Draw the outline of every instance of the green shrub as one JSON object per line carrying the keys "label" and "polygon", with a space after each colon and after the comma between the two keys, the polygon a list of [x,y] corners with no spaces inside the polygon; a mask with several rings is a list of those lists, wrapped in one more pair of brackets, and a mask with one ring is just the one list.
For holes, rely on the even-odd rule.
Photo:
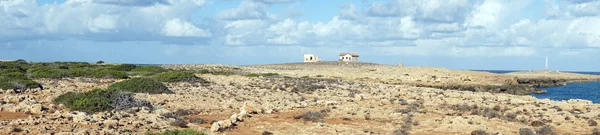
{"label": "green shrub", "polygon": [[252,73],[250,74],[245,75],[248,77],[260,77],[261,75],[260,74]]}
{"label": "green shrub", "polygon": [[9,73],[16,72],[26,73],[27,72],[26,70],[19,67],[7,67],[3,69],[0,69],[0,75],[3,74]]}
{"label": "green shrub", "polygon": [[245,75],[248,77],[257,77],[264,76],[262,77],[276,76],[280,74],[275,73],[263,73],[259,74],[255,73],[253,73]]}
{"label": "green shrub", "polygon": [[23,59],[18,59],[15,61],[13,62],[22,63],[27,63],[27,61]]}
{"label": "green shrub", "polygon": [[132,75],[149,76],[151,76],[160,73],[169,71],[161,67],[157,66],[139,66],[128,72]]}
{"label": "green shrub", "polygon": [[73,110],[80,111],[88,113],[92,113],[112,110],[113,109],[124,109],[134,107],[144,106],[148,107],[152,107],[150,103],[146,101],[142,101],[134,100],[133,96],[129,93],[125,93],[121,91],[110,89],[94,89],[88,92],[80,93],[68,92],[59,96],[53,100],[54,104],[64,104],[68,108]]}
{"label": "green shrub", "polygon": [[14,73],[6,74],[2,74],[4,75],[0,76],[0,89],[2,89],[7,90],[16,88],[20,88],[23,86],[19,86],[17,85],[22,85],[26,87],[24,88],[37,88],[42,86],[38,83],[26,77],[22,76],[23,74],[24,73],[14,72]]}
{"label": "green shrub", "polygon": [[155,79],[149,78],[134,78],[120,82],[114,83],[108,87],[108,89],[115,90],[121,90],[136,93],[148,93],[152,94],[167,93],[174,93],[168,89],[163,83]]}
{"label": "green shrub", "polygon": [[210,74],[211,72],[207,69],[202,69],[198,71],[198,73],[203,74]]}
{"label": "green shrub", "polygon": [[68,77],[66,70],[59,69],[48,67],[37,67],[39,68],[34,68],[30,73],[31,76],[35,78],[49,78],[58,79],[66,77]]}
{"label": "green shrub", "polygon": [[110,95],[112,92],[106,90],[100,89],[95,89],[89,92],[81,93],[68,92],[59,96],[53,100],[54,104],[62,104],[71,109],[76,111],[80,111],[88,113],[92,113],[97,112],[112,110],[111,103]]}
{"label": "green shrub", "polygon": [[106,62],[102,61],[97,61],[96,64],[104,64]]}
{"label": "green shrub", "polygon": [[98,70],[94,72],[93,73],[93,77],[96,78],[112,78],[123,79],[127,79],[128,77],[127,73],[123,71],[119,71],[104,69],[100,69],[102,70]]}
{"label": "green shrub", "polygon": [[276,76],[280,74],[274,73],[265,73],[263,74],[261,75],[263,76],[267,76],[265,77],[272,76]]}
{"label": "green shrub", "polygon": [[124,71],[130,71],[136,68],[138,66],[131,64],[119,64],[121,65],[116,65],[110,68],[111,70]]}
{"label": "green shrub", "polygon": [[161,72],[166,72],[167,70],[161,67],[157,66],[139,66],[135,68],[130,71],[143,72],[152,72],[156,73]]}
{"label": "green shrub", "polygon": [[28,79],[25,73],[19,72],[10,72],[8,73],[4,73],[0,74],[0,76],[1,76],[14,79]]}
{"label": "green shrub", "polygon": [[234,75],[235,73],[236,72],[225,70],[212,70],[206,69],[202,69],[197,72],[201,74],[206,74],[221,75]]}
{"label": "green shrub", "polygon": [[67,73],[69,77],[87,77],[91,76],[92,72],[89,70],[84,69],[80,68],[72,68],[67,70]]}
{"label": "green shrub", "polygon": [[106,111],[112,110],[112,107],[110,106],[111,102],[111,100],[107,98],[99,97],[86,97],[84,98],[78,99],[68,106],[67,107],[71,109],[85,112],[90,113]]}
{"label": "green shrub", "polygon": [[189,129],[185,129],[181,130],[168,130],[164,132],[156,133],[146,133],[146,135],[206,135],[208,134],[204,133]]}
{"label": "green shrub", "polygon": [[156,75],[153,76],[153,78],[157,79],[163,82],[183,82],[200,81],[204,81],[204,80],[194,75],[193,73],[180,71],[174,71],[172,72],[168,72],[160,73]]}

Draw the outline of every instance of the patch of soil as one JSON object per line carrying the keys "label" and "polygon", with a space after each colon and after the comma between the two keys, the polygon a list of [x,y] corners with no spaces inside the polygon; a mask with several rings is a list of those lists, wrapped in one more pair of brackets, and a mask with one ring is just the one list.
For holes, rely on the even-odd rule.
{"label": "patch of soil", "polygon": [[29,117],[30,116],[26,114],[21,112],[8,112],[0,111],[0,120],[9,120],[20,119],[24,119]]}

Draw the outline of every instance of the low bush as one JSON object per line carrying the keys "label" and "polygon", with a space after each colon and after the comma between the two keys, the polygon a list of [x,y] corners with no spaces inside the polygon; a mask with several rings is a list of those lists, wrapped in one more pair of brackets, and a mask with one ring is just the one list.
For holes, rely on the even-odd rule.
{"label": "low bush", "polygon": [[267,77],[272,76],[276,76],[280,74],[274,73],[265,73],[260,75]]}
{"label": "low bush", "polygon": [[0,77],[0,89],[8,90],[15,89],[19,89],[21,90],[33,88],[42,88],[41,84],[38,83],[30,79],[26,78],[12,78],[1,76]]}
{"label": "low bush", "polygon": [[38,67],[36,68],[35,68],[30,71],[29,72],[32,77],[37,78],[46,78],[59,79],[61,78],[68,77],[68,73],[65,70],[61,69],[54,68],[48,67]]}
{"label": "low bush", "polygon": [[127,73],[123,71],[119,71],[106,69],[100,69],[102,70],[98,70],[92,73],[92,77],[97,78],[112,78],[123,79],[127,79],[128,77]]}
{"label": "low bush", "polygon": [[132,93],[123,92],[119,92],[111,95],[112,102],[111,105],[115,110],[123,110],[135,107],[147,107],[151,109],[153,108],[150,102],[143,100],[138,100],[133,97]]}
{"label": "low bush", "polygon": [[[109,92],[102,92],[100,91],[106,91],[101,89],[96,89],[89,92],[81,93],[68,92],[59,96],[52,101],[56,104],[62,104],[69,108],[73,110],[80,111],[88,113],[100,112],[103,111],[108,111],[113,109],[110,105],[112,101],[109,97],[110,97]],[[102,93],[104,94],[99,94]]]}
{"label": "low bush", "polygon": [[168,70],[158,66],[137,66],[136,68],[132,69],[129,73],[132,75],[147,76],[151,76],[160,73],[168,71]]}
{"label": "low bush", "polygon": [[131,71],[140,72],[152,72],[157,73],[162,72],[166,72],[167,70],[161,67],[157,66],[137,66],[137,67],[131,70]]}
{"label": "low bush", "polygon": [[520,128],[519,131],[519,135],[535,135],[535,133],[532,129],[528,128]]}
{"label": "low bush", "polygon": [[0,76],[8,78],[17,79],[28,79],[27,75],[25,73],[19,72],[11,72],[7,73],[4,73],[0,74]]}
{"label": "low bush", "polygon": [[18,67],[8,67],[4,68],[0,68],[0,75],[6,74],[8,73],[12,73],[16,72],[21,73],[26,73],[26,70],[22,68]]}
{"label": "low bush", "polygon": [[174,71],[170,72],[166,72],[157,74],[152,77],[163,82],[186,82],[199,81],[204,81],[202,82],[206,81],[196,76],[193,73],[189,72],[178,71]]}
{"label": "low bush", "polygon": [[471,132],[471,135],[488,135],[488,132],[487,134],[485,130],[477,129],[479,130],[475,130]]}
{"label": "low bush", "polygon": [[236,74],[235,72],[227,70],[214,70],[202,69],[197,72],[201,74],[206,74],[221,75],[232,75]]}
{"label": "low bush", "polygon": [[102,61],[97,61],[96,64],[104,64],[106,62]]}
{"label": "low bush", "polygon": [[262,73],[258,74],[256,73],[253,73],[245,75],[248,77],[261,77],[259,76],[265,77],[276,76],[280,74],[274,73]]}
{"label": "low bush", "polygon": [[121,65],[117,65],[110,67],[111,70],[124,71],[130,71],[136,68],[138,66],[131,64],[119,64]]}
{"label": "low bush", "polygon": [[131,79],[111,84],[108,88],[108,89],[115,90],[119,90],[136,93],[148,93],[152,94],[169,93],[174,93],[168,89],[163,83],[155,79],[149,78],[133,78]]}
{"label": "low bush", "polygon": [[71,68],[66,71],[68,76],[71,77],[87,77],[92,75],[92,72],[89,70],[88,70],[81,68]]}
{"label": "low bush", "polygon": [[204,133],[189,129],[185,129],[181,130],[168,130],[164,132],[156,133],[146,133],[146,135],[206,135],[208,134]]}
{"label": "low bush", "polygon": [[296,119],[302,119],[306,121],[319,122],[321,122],[324,117],[328,115],[327,114],[329,110],[323,109],[323,110],[312,112],[314,111],[310,111],[300,115],[297,115],[293,118]]}
{"label": "low bush", "polygon": [[146,101],[136,100],[134,99],[132,94],[120,91],[108,89],[95,89],[90,91],[81,93],[68,92],[59,96],[53,100],[54,104],[64,104],[68,108],[73,110],[80,111],[88,113],[92,113],[112,110],[114,109],[119,110],[128,109],[128,108],[145,106],[150,108],[152,107],[150,103]]}
{"label": "low bush", "polygon": [[543,126],[543,127],[538,129],[537,131],[536,129],[536,134],[543,135],[552,135],[554,133],[551,126],[547,125]]}
{"label": "low bush", "polygon": [[212,72],[207,69],[202,69],[198,71],[198,73],[203,74],[209,74]]}
{"label": "low bush", "polygon": [[261,75],[260,74],[252,73],[250,74],[245,75],[248,77],[260,77]]}

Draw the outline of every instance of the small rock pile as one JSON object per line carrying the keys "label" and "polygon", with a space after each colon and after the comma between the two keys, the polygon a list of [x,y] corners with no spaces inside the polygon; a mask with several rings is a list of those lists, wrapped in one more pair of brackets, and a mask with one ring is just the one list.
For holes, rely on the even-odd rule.
{"label": "small rock pile", "polygon": [[253,113],[257,113],[258,112],[251,107],[246,104],[240,108],[240,113],[236,114],[233,114],[229,119],[218,121],[213,123],[210,130],[214,132],[222,131],[229,128],[233,127],[236,123],[243,122],[245,118],[249,117],[249,114]]}

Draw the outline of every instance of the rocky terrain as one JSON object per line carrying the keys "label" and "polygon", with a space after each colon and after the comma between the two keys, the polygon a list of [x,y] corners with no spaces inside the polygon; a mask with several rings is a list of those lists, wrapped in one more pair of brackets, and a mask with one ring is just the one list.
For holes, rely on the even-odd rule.
{"label": "rocky terrain", "polygon": [[[143,134],[150,131],[163,131],[173,129],[188,128],[211,134],[241,135],[254,134],[393,134],[401,135],[408,134],[517,134],[524,133],[547,134],[600,134],[597,123],[600,119],[600,105],[584,100],[554,101],[521,95],[523,90],[531,90],[533,81],[525,83],[521,78],[536,79],[546,73],[539,73],[535,76],[530,73],[517,73],[505,75],[481,72],[422,67],[401,67],[364,63],[306,63],[240,66],[214,65],[165,65],[166,68],[193,70],[209,69],[229,72],[225,74],[196,74],[211,83],[184,82],[166,83],[173,94],[135,94],[135,98],[150,101],[154,108],[141,107],[123,111],[113,111],[90,114],[70,111],[62,106],[53,104],[51,100],[63,93],[71,91],[88,91],[94,88],[103,88],[119,79],[92,79],[84,78],[35,80],[45,86],[45,90],[32,90],[22,93],[14,93],[7,91],[0,93],[0,134]],[[565,73],[551,76],[555,79],[573,80],[578,79],[594,80],[600,77]],[[277,73],[278,75],[255,77],[246,76],[242,73]]]}

